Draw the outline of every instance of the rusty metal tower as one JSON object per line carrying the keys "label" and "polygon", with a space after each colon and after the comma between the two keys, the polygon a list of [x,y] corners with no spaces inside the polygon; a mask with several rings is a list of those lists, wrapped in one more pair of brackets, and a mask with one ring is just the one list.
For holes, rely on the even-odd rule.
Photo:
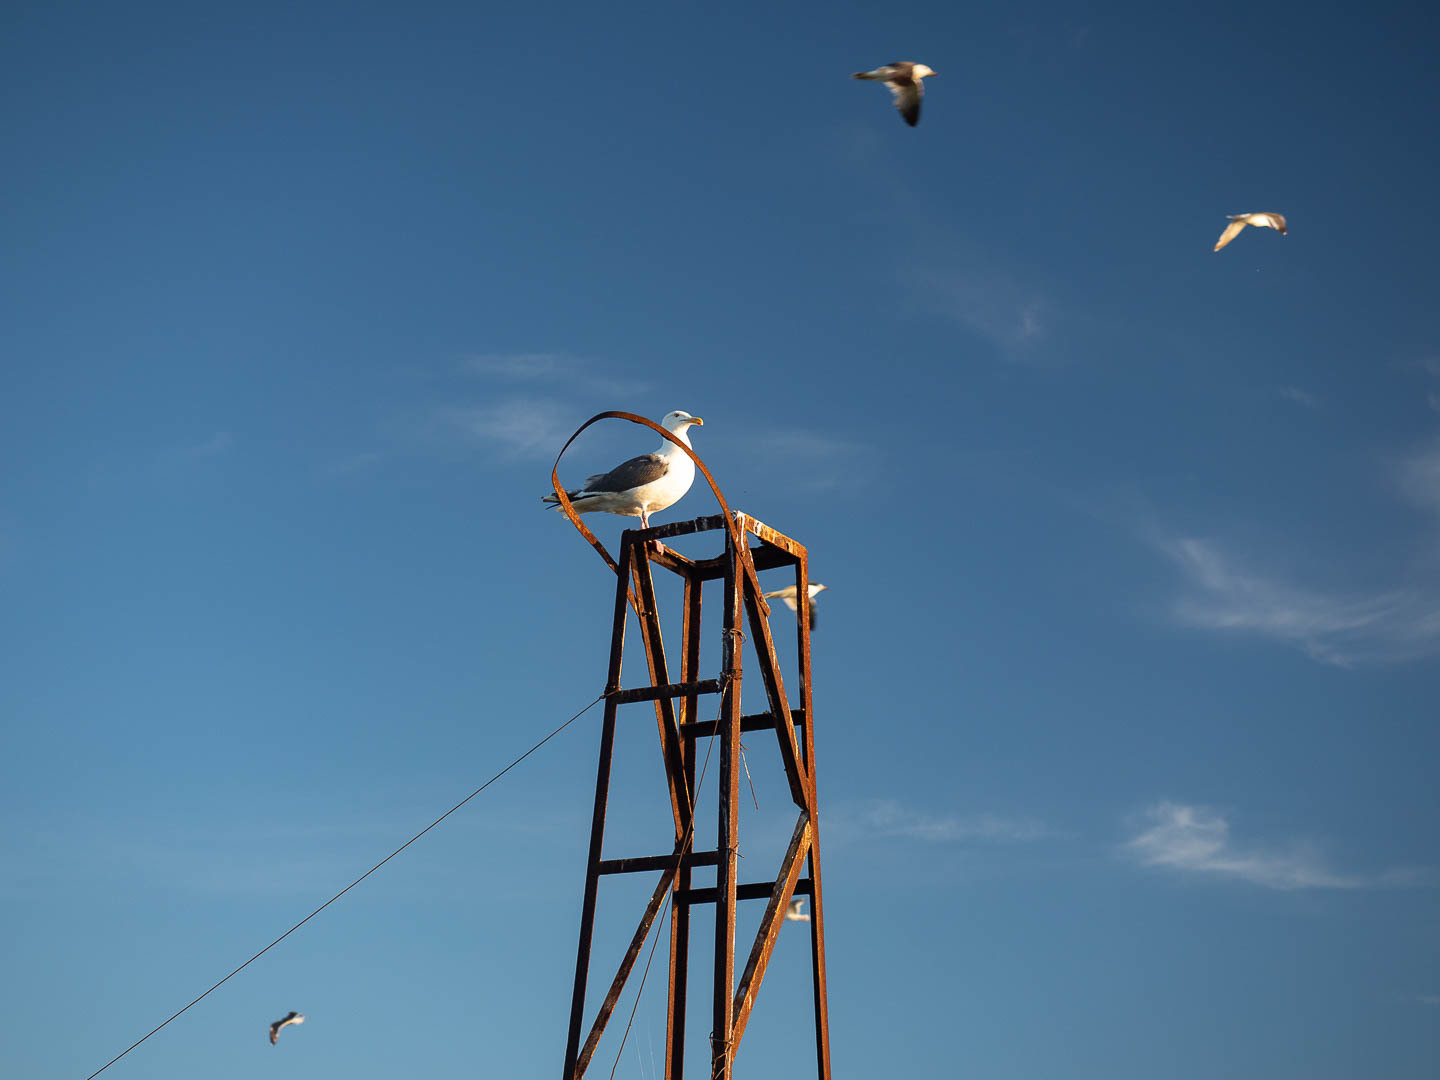
{"label": "rusty metal tower", "polygon": [[[798,702],[791,704],[776,653],[757,572],[792,566],[797,598],[809,595],[807,549],[752,517],[728,514],[623,533],[619,558],[606,697],[564,1075],[565,1080],[583,1077],[664,901],[672,901],[665,1078],[682,1080],[692,908],[715,903],[711,1054],[711,1080],[727,1080],[792,895],[809,895],[816,1048],[819,1080],[830,1078],[823,909],[818,843],[808,604],[798,602]],[[602,854],[617,715],[622,704],[652,703],[673,815],[675,849],[659,855],[605,859]],[[740,745],[742,732],[773,729],[791,796],[799,812],[790,842],[773,879],[740,883],[737,877]],[[599,885],[607,875],[659,872],[659,878],[613,981],[583,1042],[584,1010]],[[718,833],[713,850],[698,850],[694,831],[697,743],[708,738],[718,745]],[[652,563],[683,578],[683,619],[679,680],[673,681],[661,635]],[[702,585],[712,580],[723,584],[722,666],[717,678],[699,677]],[[636,611],[649,674],[649,687],[619,688],[628,608]],[[768,902],[736,985],[736,902],[763,899]],[[723,554],[695,561],[651,541],[716,530],[724,532]],[[769,709],[754,715],[741,715],[742,660],[748,636]],[[718,720],[699,720],[698,704],[707,694],[720,696]],[[692,887],[694,867],[716,867],[715,888]],[[604,556],[599,544],[572,514],[571,519]],[[633,421],[656,426],[635,416],[611,413]]]}

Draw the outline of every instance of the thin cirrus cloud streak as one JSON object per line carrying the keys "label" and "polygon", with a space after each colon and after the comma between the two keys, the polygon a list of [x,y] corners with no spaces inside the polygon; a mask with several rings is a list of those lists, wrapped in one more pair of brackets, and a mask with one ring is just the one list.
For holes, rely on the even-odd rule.
{"label": "thin cirrus cloud streak", "polygon": [[1050,304],[1036,292],[1022,287],[1004,275],[995,276],[959,271],[922,271],[908,273],[905,283],[913,291],[918,307],[966,326],[990,342],[1006,359],[1025,360],[1033,349],[1048,339],[1052,316]]}
{"label": "thin cirrus cloud streak", "polygon": [[1277,392],[1282,399],[1312,410],[1321,408],[1321,402],[1315,395],[1301,388],[1291,385],[1278,387]]}
{"label": "thin cirrus cloud streak", "polygon": [[234,446],[234,438],[230,432],[221,430],[216,432],[202,442],[182,448],[176,453],[179,457],[192,460],[213,457],[226,452]]}
{"label": "thin cirrus cloud streak", "polygon": [[598,364],[561,352],[536,352],[532,353],[478,354],[466,358],[457,366],[460,374],[493,384],[535,388],[539,393],[511,392],[474,406],[440,406],[432,414],[432,426],[443,434],[460,437],[465,442],[478,443],[507,458],[551,459],[589,410],[573,399],[617,398],[604,404],[626,408],[628,399],[648,388],[645,382],[625,377],[624,372],[602,370]]}
{"label": "thin cirrus cloud streak", "polygon": [[845,840],[900,838],[931,844],[987,843],[998,844],[1030,842],[1049,835],[1043,824],[1032,819],[1006,817],[988,812],[966,815],[934,815],[889,799],[874,799],[834,807],[826,822],[827,832],[834,838]]}
{"label": "thin cirrus cloud streak", "polygon": [[843,485],[850,488],[861,485],[873,476],[878,463],[874,448],[867,444],[811,430],[788,428],[786,430],[761,433],[744,439],[742,444],[758,461],[764,460],[768,472],[783,467],[793,471],[786,479],[787,489],[813,492],[833,490]]}
{"label": "thin cirrus cloud streak", "polygon": [[1250,634],[1298,646],[1318,661],[1344,667],[1360,664],[1414,660],[1440,653],[1440,597],[1435,590],[1418,586],[1351,594],[1302,587],[1250,570],[1210,541],[1194,538],[1170,538],[1157,541],[1159,548],[1178,566],[1184,582],[1183,593],[1172,603],[1172,617],[1182,625],[1219,632]]}
{"label": "thin cirrus cloud streak", "polygon": [[553,399],[529,397],[514,397],[474,407],[449,407],[438,410],[435,419],[440,428],[470,442],[482,444],[506,457],[544,459],[552,458],[576,428],[577,410]]}
{"label": "thin cirrus cloud streak", "polygon": [[217,430],[201,441],[172,446],[161,451],[152,458],[147,468],[150,476],[171,480],[201,472],[222,460],[236,448],[236,440],[233,434],[226,430]]}
{"label": "thin cirrus cloud streak", "polygon": [[1440,441],[1436,441],[1402,458],[1396,466],[1396,481],[1401,494],[1414,505],[1440,516]]}
{"label": "thin cirrus cloud streak", "polygon": [[1416,884],[1422,875],[1413,868],[1393,869],[1377,875],[1342,874],[1330,868],[1318,852],[1298,845],[1287,851],[1237,847],[1230,838],[1230,824],[1222,815],[1201,807],[1162,801],[1145,810],[1143,828],[1124,845],[1123,852],[1143,865],[1183,873],[1235,879],[1278,890],[1312,889],[1317,888],[1347,890]]}
{"label": "thin cirrus cloud streak", "polygon": [[598,365],[563,352],[537,352],[533,353],[480,354],[467,357],[458,366],[462,374],[508,383],[542,383],[561,384],[568,389],[592,395],[629,396],[644,392],[650,385],[645,381],[626,377],[622,372],[598,369]]}

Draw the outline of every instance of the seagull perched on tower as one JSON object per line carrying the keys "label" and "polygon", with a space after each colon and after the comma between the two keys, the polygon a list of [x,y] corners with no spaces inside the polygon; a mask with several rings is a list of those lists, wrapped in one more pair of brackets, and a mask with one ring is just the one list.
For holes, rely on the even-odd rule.
{"label": "seagull perched on tower", "polygon": [[914,127],[918,123],[924,91],[923,78],[936,75],[935,71],[925,64],[908,61],[898,61],[871,71],[853,73],[852,78],[863,80],[882,81],[893,95],[895,105],[907,124]]}
{"label": "seagull perched on tower", "polygon": [[1217,252],[1233,240],[1247,225],[1273,228],[1283,235],[1287,234],[1286,218],[1282,214],[1271,212],[1258,212],[1229,216],[1230,223],[1221,235],[1214,248]]}
{"label": "seagull perched on tower", "polygon": [[[692,485],[695,473],[694,461],[681,448],[665,439],[658,451],[633,458],[604,473],[590,476],[577,489],[565,491],[577,513],[599,511],[640,518],[642,528],[649,528],[648,515],[668,508],[684,496]],[[684,411],[672,411],[660,421],[661,426],[689,447],[688,429],[693,425],[703,426],[703,420]],[[543,502],[559,505],[558,496],[553,493],[543,496]]]}

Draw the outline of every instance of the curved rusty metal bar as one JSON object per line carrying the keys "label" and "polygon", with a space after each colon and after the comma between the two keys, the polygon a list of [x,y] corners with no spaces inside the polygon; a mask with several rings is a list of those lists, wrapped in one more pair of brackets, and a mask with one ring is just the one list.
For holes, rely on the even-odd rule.
{"label": "curved rusty metal bar", "polygon": [[600,420],[611,418],[621,419],[647,427],[661,434],[663,438],[675,444],[689,456],[700,471],[718,501],[726,521],[728,532],[737,551],[744,546],[744,541],[726,500],[708,468],[691,447],[655,422],[635,414],[621,411],[606,411],[594,416],[581,425],[564,444],[552,469],[552,487],[558,498],[560,507],[570,521],[585,538],[614,572],[619,573],[618,565],[594,534],[584,525],[558,480],[558,466],[568,448],[585,429]]}

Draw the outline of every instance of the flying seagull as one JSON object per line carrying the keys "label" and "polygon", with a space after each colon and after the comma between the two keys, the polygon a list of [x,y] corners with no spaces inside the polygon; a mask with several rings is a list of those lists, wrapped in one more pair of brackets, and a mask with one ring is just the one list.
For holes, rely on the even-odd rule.
{"label": "flying seagull", "polygon": [[1233,240],[1243,229],[1246,225],[1274,228],[1283,235],[1287,234],[1286,218],[1282,214],[1271,212],[1258,212],[1229,216],[1230,223],[1221,235],[1214,248],[1217,252]]}
{"label": "flying seagull", "polygon": [[[791,585],[784,588],[762,594],[767,598],[779,598],[793,611],[799,611],[796,601],[797,591],[796,585]],[[808,595],[809,621],[812,631],[816,624],[816,610],[815,597],[822,591],[827,590],[827,585],[811,582],[808,586]]]}
{"label": "flying seagull", "polygon": [[810,921],[810,915],[804,911],[805,902],[804,898],[794,898],[789,903],[785,916],[785,921]]}
{"label": "flying seagull", "polygon": [[294,1024],[301,1024],[306,1020],[305,1016],[292,1010],[283,1018],[271,1024],[269,1028],[269,1038],[272,1045],[277,1043],[279,1032],[287,1026]]}
{"label": "flying seagull", "polygon": [[871,71],[853,73],[852,78],[863,80],[883,81],[894,97],[894,104],[907,124],[914,126],[918,123],[924,91],[922,78],[938,74],[925,64],[908,61],[898,61]]}
{"label": "flying seagull", "polygon": [[[686,494],[695,478],[694,462],[682,449],[666,439],[657,451],[628,460],[606,473],[590,476],[577,488],[566,492],[577,513],[599,511],[640,518],[642,528],[649,528],[648,515],[668,508]],[[684,411],[672,411],[659,422],[687,446],[691,445],[687,429],[693,425],[703,425],[703,420]],[[558,497],[553,493],[543,496],[543,502],[559,505]]]}

